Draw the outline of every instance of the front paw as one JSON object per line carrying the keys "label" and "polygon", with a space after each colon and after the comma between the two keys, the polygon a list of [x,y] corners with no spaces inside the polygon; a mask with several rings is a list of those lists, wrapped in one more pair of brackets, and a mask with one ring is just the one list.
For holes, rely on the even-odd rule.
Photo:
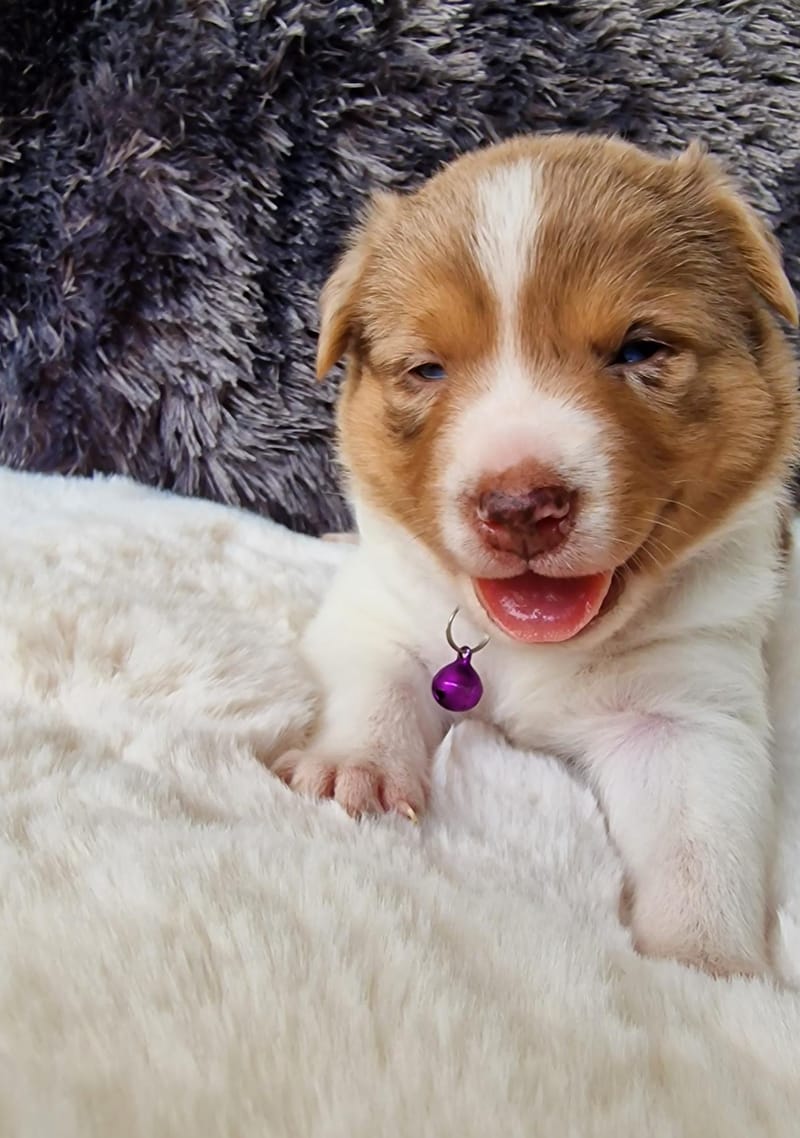
{"label": "front paw", "polygon": [[677,913],[664,896],[660,906],[639,904],[634,900],[631,922],[635,950],[644,956],[671,959],[717,978],[738,976],[751,977],[766,975],[770,972],[768,957],[766,932],[762,935],[751,930],[728,928],[722,920],[713,923],[707,910],[693,919],[685,911]]}
{"label": "front paw", "polygon": [[701,943],[693,943],[685,938],[678,940],[651,937],[646,930],[634,934],[634,947],[639,954],[652,958],[672,959],[686,966],[705,972],[715,978],[735,977],[753,977],[766,975],[770,972],[765,950],[752,952],[746,956],[731,955],[726,952]]}
{"label": "front paw", "polygon": [[352,816],[395,812],[415,822],[426,807],[428,795],[428,783],[422,772],[410,765],[394,764],[390,767],[369,761],[347,762],[323,752],[294,750],[286,753],[272,766],[272,772],[294,790],[302,794],[321,799],[333,799]]}

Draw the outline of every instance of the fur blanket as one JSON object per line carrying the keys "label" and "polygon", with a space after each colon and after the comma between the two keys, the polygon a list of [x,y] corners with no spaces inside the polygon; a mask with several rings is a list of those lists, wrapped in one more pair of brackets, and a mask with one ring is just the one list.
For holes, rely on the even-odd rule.
{"label": "fur blanket", "polygon": [[314,694],[297,660],[296,641],[337,561],[349,551],[296,535],[249,514],[152,492],[123,480],[89,482],[0,472],[0,1133],[9,1138],[449,1138],[796,1138],[800,1113],[800,711],[797,603],[774,661],[782,822],[774,955],[786,989],[766,981],[716,981],[675,964],[639,958],[618,919],[621,868],[591,795],[552,758],[517,751],[467,720],[447,738],[438,755],[431,808],[418,828],[398,817],[355,823],[332,804],[320,805],[293,795],[265,768],[273,754],[298,741],[314,712]]}

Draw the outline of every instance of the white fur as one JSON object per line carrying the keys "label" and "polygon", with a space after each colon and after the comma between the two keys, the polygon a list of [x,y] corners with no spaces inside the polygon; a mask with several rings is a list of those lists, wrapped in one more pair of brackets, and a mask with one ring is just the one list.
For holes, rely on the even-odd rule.
{"label": "white fur", "polygon": [[[314,694],[298,660],[298,638],[335,566],[359,555],[292,535],[256,517],[149,491],[119,480],[88,482],[2,473],[0,477],[0,700],[0,1132],[9,1138],[300,1138],[540,1135],[794,1138],[800,1113],[800,998],[763,981],[720,983],[676,965],[639,958],[618,916],[622,868],[590,791],[551,758],[515,749],[478,722],[462,722],[438,751],[429,811],[418,828],[391,817],[357,824],[336,808],[291,794],[256,761],[298,742],[313,713]],[[783,825],[774,949],[783,977],[800,984],[800,656],[800,579],[797,569],[773,650]],[[424,632],[436,663],[447,660],[438,587],[399,538],[405,560],[385,585],[409,601],[412,584],[424,593],[395,629]],[[384,526],[364,517],[383,585],[391,543]],[[466,614],[455,627],[466,638],[479,631]]]}
{"label": "white fur", "polygon": [[511,341],[518,314],[517,309],[520,289],[533,264],[537,231],[541,216],[541,178],[538,165],[531,161],[523,160],[497,167],[482,177],[475,185],[476,213],[473,241],[477,263],[500,305],[501,320],[506,338]]}

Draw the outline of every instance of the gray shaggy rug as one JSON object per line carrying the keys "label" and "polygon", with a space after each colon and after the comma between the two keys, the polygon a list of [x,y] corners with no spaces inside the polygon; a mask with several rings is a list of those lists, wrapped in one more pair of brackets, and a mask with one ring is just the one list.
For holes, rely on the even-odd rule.
{"label": "gray shaggy rug", "polygon": [[296,528],[314,532],[346,521],[331,451],[332,385],[317,387],[312,378],[317,295],[349,221],[370,187],[411,187],[451,156],[482,142],[527,129],[611,129],[637,141],[670,147],[700,135],[740,174],[755,203],[770,215],[787,250],[790,275],[800,284],[800,7],[797,0],[711,2],[671,0],[382,0],[2,0],[0,30],[0,461],[21,468],[62,472],[121,471],[145,482],[254,508]]}

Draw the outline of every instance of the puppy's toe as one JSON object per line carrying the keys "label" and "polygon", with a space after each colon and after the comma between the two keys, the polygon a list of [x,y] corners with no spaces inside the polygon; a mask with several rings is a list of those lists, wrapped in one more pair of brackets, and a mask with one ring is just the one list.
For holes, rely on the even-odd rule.
{"label": "puppy's toe", "polygon": [[426,808],[429,791],[427,780],[414,770],[402,769],[385,773],[380,790],[383,807],[387,812],[396,812],[416,822]]}
{"label": "puppy's toe", "polygon": [[334,794],[337,802],[351,815],[358,816],[364,814],[390,812],[398,813],[412,821],[416,821],[425,808],[427,797],[427,784],[414,770],[403,768],[384,769],[374,764],[349,764],[340,768],[336,774]]}
{"label": "puppy's toe", "polygon": [[397,813],[416,822],[427,804],[428,786],[424,777],[411,768],[395,766],[388,770],[376,763],[340,761],[322,752],[295,750],[286,753],[272,765],[272,772],[292,789],[302,794],[319,799],[332,798],[351,816],[358,817],[367,814]]}
{"label": "puppy's toe", "polygon": [[381,775],[380,768],[369,765],[352,764],[339,767],[335,777],[334,798],[350,815],[357,817],[366,813],[381,813],[385,810],[380,796]]}
{"label": "puppy's toe", "polygon": [[293,790],[308,796],[318,798],[333,798],[336,775],[336,765],[325,758],[312,753],[295,750],[286,753],[272,766],[272,772]]}

